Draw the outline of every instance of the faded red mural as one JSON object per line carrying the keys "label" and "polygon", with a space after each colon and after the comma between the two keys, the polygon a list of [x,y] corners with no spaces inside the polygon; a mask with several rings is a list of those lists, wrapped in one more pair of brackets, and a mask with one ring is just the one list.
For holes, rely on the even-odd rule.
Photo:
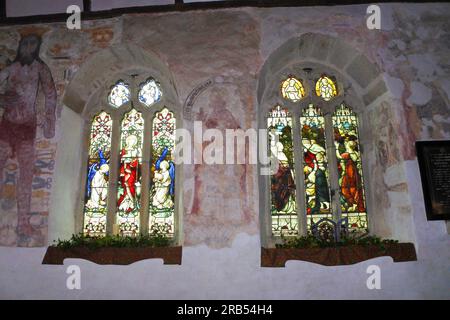
{"label": "faded red mural", "polygon": [[[22,32],[15,59],[7,64],[0,72],[0,170],[1,174],[0,193],[0,245],[37,246],[45,245],[47,238],[47,223],[49,200],[54,163],[55,147],[51,141],[55,134],[55,113],[57,97],[55,85],[49,68],[39,55],[42,41],[40,32]],[[43,99],[38,98],[43,95]]]}

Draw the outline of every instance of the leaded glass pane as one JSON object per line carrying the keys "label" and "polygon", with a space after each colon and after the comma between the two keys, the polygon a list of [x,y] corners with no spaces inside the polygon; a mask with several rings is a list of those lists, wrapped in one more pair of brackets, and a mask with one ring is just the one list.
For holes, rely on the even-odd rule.
{"label": "leaded glass pane", "polygon": [[328,163],[326,151],[325,128],[325,120],[319,108],[315,108],[311,103],[308,107],[303,110],[300,118],[301,130],[301,139],[303,151],[303,165],[305,184],[305,205],[306,209],[308,230],[311,230],[311,225],[323,218],[332,218],[332,214],[330,198],[330,188]]}
{"label": "leaded glass pane", "polygon": [[118,189],[118,199],[117,204],[118,210],[117,219],[117,223],[119,227],[119,231],[121,235],[136,235],[139,231],[141,183],[141,172],[144,120],[141,113],[133,109],[124,115],[121,126],[120,155],[120,169]]}
{"label": "leaded glass pane", "polygon": [[288,111],[277,105],[268,115],[267,123],[269,139],[271,166],[275,170],[271,177],[271,203],[272,233],[275,235],[293,235],[298,233],[298,222],[296,200],[296,193],[294,163],[294,157],[292,135],[292,118]]}
{"label": "leaded glass pane", "polygon": [[130,91],[129,86],[122,81],[118,81],[112,88],[109,95],[108,96],[108,101],[110,105],[117,108],[128,102],[130,99]]}
{"label": "leaded glass pane", "polygon": [[92,236],[102,236],[106,234],[107,199],[108,195],[109,166],[111,142],[112,120],[109,114],[105,112],[102,112],[93,118],[91,127],[89,153],[87,178],[85,198],[84,212],[83,233]]}
{"label": "leaded glass pane", "polygon": [[173,155],[175,144],[176,117],[165,107],[161,112],[157,112],[153,118],[152,135],[152,154],[151,175],[150,204],[150,223],[149,228],[150,232],[157,231],[173,237],[174,231],[175,193],[175,165],[173,161]]}
{"label": "leaded glass pane", "polygon": [[305,91],[303,86],[300,80],[299,80],[294,77],[291,76],[282,82],[281,87],[281,91],[283,98],[287,99],[293,102],[297,102],[298,101],[305,96]]}
{"label": "leaded glass pane", "polygon": [[162,93],[160,86],[161,85],[152,78],[150,78],[140,85],[140,89],[138,93],[138,97],[139,101],[147,106],[150,106],[161,99]]}
{"label": "leaded glass pane", "polygon": [[338,166],[340,194],[340,202],[343,218],[348,217],[350,230],[365,231],[367,228],[367,219],[361,158],[359,143],[358,128],[358,122],[356,114],[345,103],[337,107],[332,119],[334,131],[334,136]]}
{"label": "leaded glass pane", "polygon": [[328,77],[324,75],[317,80],[315,89],[316,91],[316,95],[323,98],[326,102],[330,100],[337,95],[337,91],[335,82],[329,77]]}

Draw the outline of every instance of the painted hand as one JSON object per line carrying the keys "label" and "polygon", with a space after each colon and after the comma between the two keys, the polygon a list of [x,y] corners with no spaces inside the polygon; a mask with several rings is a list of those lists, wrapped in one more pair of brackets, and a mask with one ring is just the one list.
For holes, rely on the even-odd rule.
{"label": "painted hand", "polygon": [[55,133],[55,123],[54,119],[48,119],[47,117],[47,119],[43,126],[44,132],[44,136],[46,139],[50,139],[54,137]]}

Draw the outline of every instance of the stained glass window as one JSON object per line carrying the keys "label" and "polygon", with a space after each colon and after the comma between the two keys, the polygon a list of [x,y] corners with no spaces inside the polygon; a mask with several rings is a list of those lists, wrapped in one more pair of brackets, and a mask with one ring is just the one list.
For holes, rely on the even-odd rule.
{"label": "stained glass window", "polygon": [[150,106],[161,99],[162,93],[159,83],[154,80],[156,79],[150,78],[149,79],[140,85],[140,89],[138,93],[138,97],[139,101],[147,106]]}
{"label": "stained glass window", "polygon": [[156,230],[169,236],[173,236],[174,232],[175,193],[175,165],[173,161],[173,154],[175,143],[175,139],[176,119],[173,113],[166,108],[161,111],[156,113],[153,119],[152,134],[152,152],[151,175],[150,206],[150,222],[149,229],[151,233]]}
{"label": "stained glass window", "polygon": [[133,109],[125,114],[121,124],[120,153],[120,164],[117,205],[118,209],[117,219],[117,223],[119,227],[119,231],[121,235],[136,235],[139,231],[141,183],[141,175],[142,153],[144,126],[144,120],[141,113]]}
{"label": "stained glass window", "polygon": [[308,230],[310,230],[312,224],[323,218],[332,218],[331,205],[329,176],[328,163],[326,151],[325,128],[325,120],[319,108],[311,104],[303,110],[300,118],[301,132],[301,139],[303,151],[303,167],[305,183],[305,205],[306,209]]}
{"label": "stained glass window", "polygon": [[359,144],[358,127],[358,122],[356,114],[346,104],[341,104],[336,110],[332,118],[334,133],[334,141],[336,149],[336,154],[338,162],[339,183],[340,191],[340,204],[342,212],[342,217],[348,217],[348,221],[349,229],[363,231],[367,228],[367,220],[361,157]]}
{"label": "stained glass window", "polygon": [[322,97],[325,101],[329,101],[330,100],[337,95],[337,91],[335,82],[330,78],[324,75],[317,80],[315,88],[317,96]]}
{"label": "stained glass window", "polygon": [[281,87],[281,91],[283,98],[287,99],[293,102],[297,102],[305,96],[305,91],[303,86],[300,80],[299,80],[294,77],[291,76],[282,82]]}
{"label": "stained glass window", "polygon": [[268,115],[267,123],[271,164],[273,172],[270,178],[271,193],[270,208],[272,223],[272,233],[275,235],[291,235],[298,233],[298,225],[296,199],[296,193],[294,163],[294,157],[292,135],[292,118],[288,111],[277,105]]}
{"label": "stained glass window", "polygon": [[[143,232],[164,234],[173,239],[177,233],[175,195],[175,163],[174,156],[176,125],[175,113],[166,107],[156,110],[147,107],[158,105],[162,98],[163,89],[157,79],[149,77],[138,86],[134,78],[118,80],[104,95],[108,102],[107,110],[100,112],[90,120],[90,137],[88,149],[87,177],[84,194],[82,230],[83,234],[91,236],[104,236],[111,233],[123,236],[137,236]],[[113,174],[110,175],[110,159],[113,159]],[[121,115],[118,121],[112,120]],[[138,94],[131,95],[131,91]],[[151,131],[149,135],[144,134]]]}
{"label": "stained glass window", "polygon": [[[325,230],[329,231],[335,228],[331,225],[338,225],[340,230],[346,232],[350,231],[367,232],[367,209],[365,199],[361,155],[358,134],[358,122],[356,114],[343,102],[334,111],[321,113],[324,108],[330,108],[328,104],[318,102],[316,106],[311,102],[307,107],[300,109],[300,105],[288,105],[300,118],[292,118],[288,110],[278,105],[270,111],[267,118],[268,134],[271,153],[270,198],[269,202],[272,231],[274,236],[294,235],[305,230],[316,235]],[[310,79],[311,68],[303,68],[308,75],[303,81],[291,75],[281,82],[281,94],[283,98],[295,103],[310,95],[316,95],[324,101],[330,101],[338,95],[337,83],[334,77],[324,74],[318,79]],[[302,189],[295,186],[295,168],[303,171],[301,183]],[[306,215],[306,226],[299,225],[298,215]],[[315,92],[305,93],[304,82],[315,88]],[[294,162],[294,152],[301,156],[301,165]],[[297,203],[296,198],[297,192],[301,192],[302,203]],[[322,228],[322,224],[328,224],[330,228]],[[292,135],[292,126],[298,130]]]}
{"label": "stained glass window", "polygon": [[128,102],[130,99],[130,91],[129,86],[122,81],[118,81],[112,88],[108,96],[108,101],[110,105],[117,108]]}
{"label": "stained glass window", "polygon": [[112,124],[112,120],[109,114],[105,112],[101,112],[93,118],[91,127],[87,178],[84,209],[84,214],[83,233],[92,236],[100,236],[106,234],[107,198],[108,194],[109,168]]}

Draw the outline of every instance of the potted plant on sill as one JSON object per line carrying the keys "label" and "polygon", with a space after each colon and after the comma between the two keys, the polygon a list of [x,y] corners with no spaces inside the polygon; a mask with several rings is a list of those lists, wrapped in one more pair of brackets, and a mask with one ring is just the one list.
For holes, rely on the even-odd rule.
{"label": "potted plant on sill", "polygon": [[348,232],[346,221],[338,224],[332,220],[324,218],[320,220],[312,226],[312,232],[305,236],[295,237],[286,237],[282,235],[281,239],[281,243],[277,244],[275,248],[261,248],[261,266],[266,267],[284,267],[287,260],[301,260],[316,263],[327,266],[344,265],[353,264],[374,258],[384,256],[391,256],[395,262],[408,261],[413,261],[417,260],[414,244],[410,243],[400,243],[396,240],[384,239],[374,235],[362,234],[355,232]]}
{"label": "potted plant on sill", "polygon": [[165,264],[181,264],[181,260],[182,246],[173,246],[171,238],[158,230],[152,230],[152,233],[148,235],[124,236],[118,235],[90,236],[81,234],[74,235],[68,240],[61,240],[55,241],[55,244],[47,248],[42,264],[63,264],[64,259],[69,258],[78,258],[88,260],[98,264],[106,264],[127,265],[137,261],[153,258],[162,258]]}

